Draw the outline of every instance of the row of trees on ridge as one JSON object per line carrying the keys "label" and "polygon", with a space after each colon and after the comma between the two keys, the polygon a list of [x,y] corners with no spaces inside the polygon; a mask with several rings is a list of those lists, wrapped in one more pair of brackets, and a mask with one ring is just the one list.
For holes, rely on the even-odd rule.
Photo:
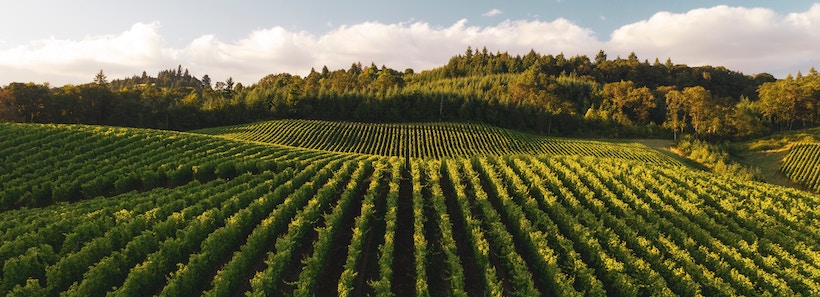
{"label": "row of trees on ridge", "polygon": [[552,135],[577,136],[630,136],[675,137],[681,133],[691,133],[703,137],[737,138],[764,134],[768,132],[816,125],[820,111],[820,77],[813,68],[804,77],[801,73],[779,80],[768,74],[745,75],[722,67],[705,66],[695,67],[658,61],[640,61],[634,53],[625,58],[609,59],[603,50],[592,60],[585,56],[543,55],[531,51],[524,56],[469,48],[464,53],[453,57],[446,65],[417,73],[412,69],[398,71],[384,66],[353,64],[347,69],[311,71],[306,77],[285,73],[268,75],[248,87],[229,79],[213,83],[208,74],[198,79],[181,67],[162,71],[154,78],[146,74],[109,82],[101,69],[92,83],[54,87],[48,84],[12,83],[0,89],[0,121],[97,124],[185,130],[279,118],[291,118],[378,122],[470,121]]}

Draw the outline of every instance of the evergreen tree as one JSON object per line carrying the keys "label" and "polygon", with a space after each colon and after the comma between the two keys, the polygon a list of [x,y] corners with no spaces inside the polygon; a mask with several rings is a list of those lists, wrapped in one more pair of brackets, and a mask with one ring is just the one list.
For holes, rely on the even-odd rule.
{"label": "evergreen tree", "polygon": [[108,83],[107,78],[102,69],[95,75],[94,79],[94,83],[98,84],[99,85],[108,85]]}

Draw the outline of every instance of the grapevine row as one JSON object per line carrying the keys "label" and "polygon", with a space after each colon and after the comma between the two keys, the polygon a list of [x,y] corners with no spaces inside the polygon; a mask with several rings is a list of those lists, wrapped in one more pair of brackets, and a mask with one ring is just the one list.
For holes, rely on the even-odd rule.
{"label": "grapevine row", "polygon": [[820,144],[816,143],[800,143],[791,147],[788,154],[784,159],[781,171],[792,180],[816,192],[820,192]]}
{"label": "grapevine row", "polygon": [[651,163],[673,165],[678,164],[671,159],[642,145],[542,137],[478,124],[454,123],[386,124],[353,123],[295,120],[277,120],[237,126],[206,129],[197,132],[218,135],[226,138],[247,140],[328,151],[357,153],[386,156],[408,156],[414,158],[437,158],[479,155],[531,154],[568,155],[585,155],[599,157],[631,159]]}
{"label": "grapevine row", "polygon": [[[332,180],[316,191],[315,196],[307,202],[306,206],[297,212],[288,225],[286,233],[277,239],[274,245],[275,251],[269,252],[265,261],[266,269],[257,273],[250,282],[251,286],[251,296],[266,296],[268,292],[278,292],[286,284],[282,282],[284,272],[290,262],[294,252],[300,248],[308,229],[312,229],[314,221],[323,213],[324,209],[336,196],[336,192],[340,187],[345,185],[354,166],[359,166],[358,161],[355,165],[346,162],[344,167]],[[345,191],[351,191],[350,187]]]}

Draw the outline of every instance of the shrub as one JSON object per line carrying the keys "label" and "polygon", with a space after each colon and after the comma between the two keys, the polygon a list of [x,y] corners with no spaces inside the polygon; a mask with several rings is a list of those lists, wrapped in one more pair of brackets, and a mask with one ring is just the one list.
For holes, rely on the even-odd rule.
{"label": "shrub", "polygon": [[217,165],[215,174],[220,178],[224,179],[231,178],[235,176],[236,176],[236,168],[234,163],[232,162],[223,161],[223,162]]}

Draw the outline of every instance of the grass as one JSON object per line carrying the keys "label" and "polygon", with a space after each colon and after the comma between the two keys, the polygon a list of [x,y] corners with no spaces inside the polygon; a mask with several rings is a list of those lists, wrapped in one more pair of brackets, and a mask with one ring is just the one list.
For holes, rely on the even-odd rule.
{"label": "grass", "polygon": [[658,151],[667,156],[693,169],[701,170],[705,171],[709,171],[709,169],[703,165],[697,162],[690,159],[686,158],[685,154],[674,148],[675,143],[673,140],[663,139],[635,139],[630,141],[642,144],[648,147]]}
{"label": "grass", "polygon": [[759,168],[763,175],[764,182],[804,190],[808,190],[807,188],[794,182],[782,173],[781,168],[783,164],[783,160],[789,152],[793,145],[800,142],[817,142],[820,137],[820,128],[808,129],[784,132],[765,137],[744,142],[739,145],[743,150],[739,155],[741,165]]}

